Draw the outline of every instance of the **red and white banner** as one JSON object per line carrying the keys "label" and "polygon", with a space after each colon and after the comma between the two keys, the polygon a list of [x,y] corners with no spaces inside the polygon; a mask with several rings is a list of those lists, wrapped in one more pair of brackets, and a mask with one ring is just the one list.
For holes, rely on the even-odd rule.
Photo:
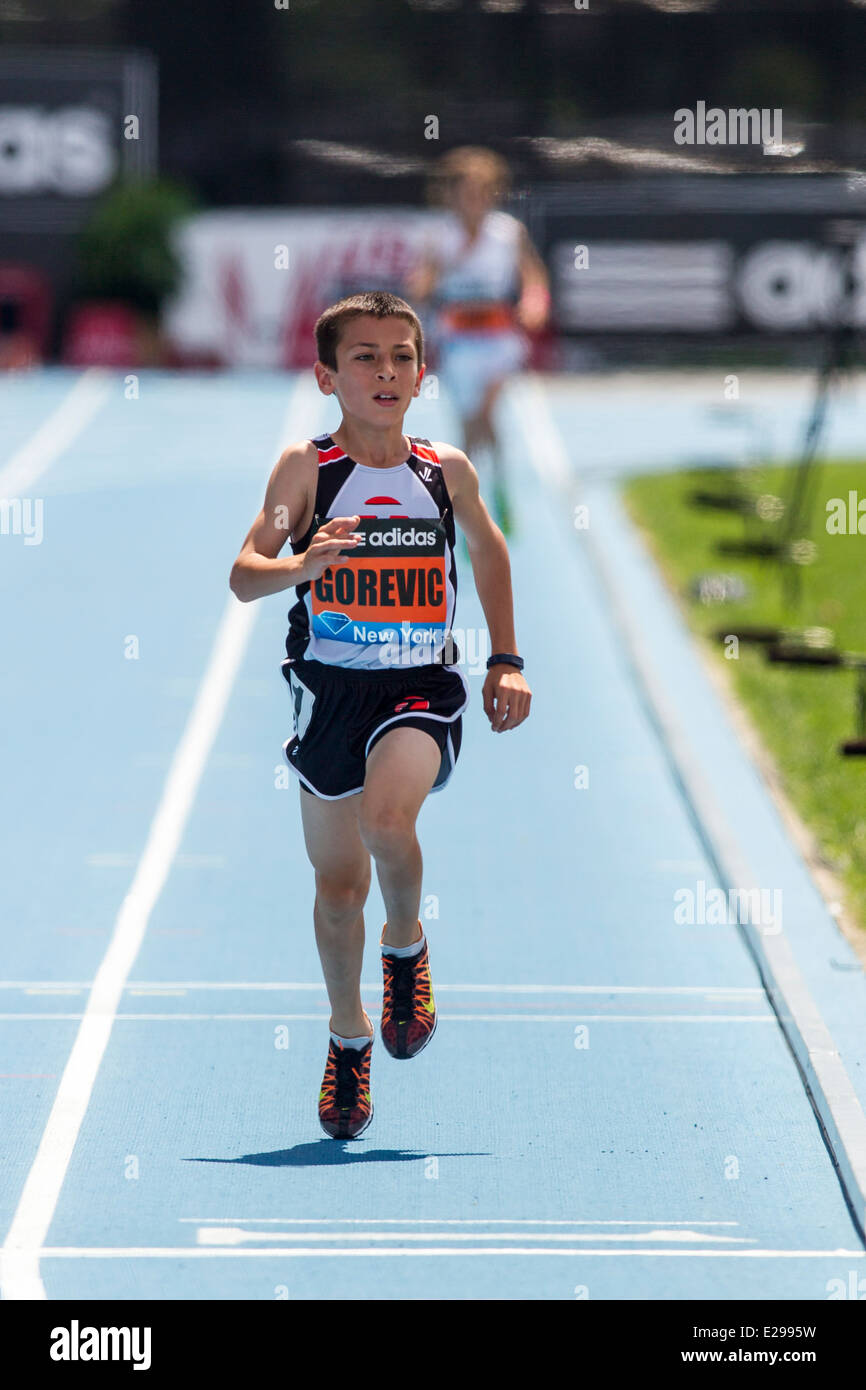
{"label": "red and white banner", "polygon": [[384,289],[404,295],[407,270],[418,260],[422,242],[434,232],[443,214],[421,210],[389,208],[366,210],[288,212],[250,209],[209,212],[186,220],[179,232],[178,248],[186,266],[183,291],[164,311],[163,327],[181,353],[215,353],[230,366],[307,368],[315,358],[314,323],[323,309],[342,296],[359,290]]}

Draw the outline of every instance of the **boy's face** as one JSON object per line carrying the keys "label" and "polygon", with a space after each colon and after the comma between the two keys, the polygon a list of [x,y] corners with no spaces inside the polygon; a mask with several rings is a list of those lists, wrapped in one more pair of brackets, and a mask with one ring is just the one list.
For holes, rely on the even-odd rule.
{"label": "boy's face", "polygon": [[394,317],[379,319],[368,314],[353,319],[345,326],[336,350],[337,371],[317,361],[315,370],[320,389],[326,394],[336,394],[344,411],[368,423],[388,423],[402,418],[412,399],[419,394],[425,367],[417,361],[417,349],[411,324],[406,320]]}

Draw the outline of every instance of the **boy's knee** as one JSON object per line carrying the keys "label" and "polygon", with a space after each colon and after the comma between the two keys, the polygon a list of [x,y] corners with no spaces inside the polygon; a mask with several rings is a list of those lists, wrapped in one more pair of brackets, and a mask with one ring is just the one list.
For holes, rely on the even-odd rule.
{"label": "boy's knee", "polygon": [[363,874],[356,878],[348,879],[341,876],[328,875],[320,872],[315,873],[316,895],[319,905],[335,916],[354,918],[364,907],[370,887],[371,876],[368,868]]}
{"label": "boy's knee", "polygon": [[385,804],[377,808],[362,811],[359,820],[359,829],[362,840],[369,853],[375,856],[399,853],[408,849],[412,844],[415,834],[415,818],[405,811],[392,805]]}

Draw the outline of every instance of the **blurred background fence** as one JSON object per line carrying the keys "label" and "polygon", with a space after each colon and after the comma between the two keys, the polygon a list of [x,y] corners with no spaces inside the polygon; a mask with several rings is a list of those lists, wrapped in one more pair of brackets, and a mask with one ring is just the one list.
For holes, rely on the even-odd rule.
{"label": "blurred background fence", "polygon": [[[866,5],[855,0],[749,0],[351,0],[336,6],[307,0],[239,7],[193,0],[179,8],[102,0],[0,0],[0,361],[10,367],[55,360],[174,365],[299,365],[309,359],[309,322],[331,295],[353,286],[386,283],[398,290],[424,220],[426,181],[434,158],[458,144],[486,145],[507,156],[514,177],[508,206],[525,220],[551,271],[555,331],[536,346],[537,363],[552,368],[649,359],[685,362],[725,356],[785,363],[812,360],[808,337],[825,324],[837,299],[838,254],[825,237],[829,218],[862,218],[866,207]],[[755,123],[714,143],[713,112],[773,116],[773,140]],[[857,324],[864,318],[860,250],[851,261],[859,285],[845,299]],[[285,283],[273,294],[273,247],[288,247]],[[695,112],[693,139],[683,138],[681,111]]]}

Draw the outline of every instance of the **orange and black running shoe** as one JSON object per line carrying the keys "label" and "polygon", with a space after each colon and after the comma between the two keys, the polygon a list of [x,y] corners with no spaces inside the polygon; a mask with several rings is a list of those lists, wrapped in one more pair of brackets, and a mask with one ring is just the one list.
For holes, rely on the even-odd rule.
{"label": "orange and black running shoe", "polygon": [[382,954],[384,985],[381,1021],[381,1036],[388,1051],[394,1058],[407,1059],[416,1056],[430,1040],[436,1028],[437,1018],[429,965],[428,947],[426,939],[421,951],[413,957],[399,957]]}
{"label": "orange and black running shoe", "polygon": [[333,1139],[357,1138],[367,1127],[374,1115],[370,1089],[370,1065],[373,1037],[361,1050],[345,1047],[330,1038],[328,1057],[318,1105],[319,1120],[324,1131]]}

